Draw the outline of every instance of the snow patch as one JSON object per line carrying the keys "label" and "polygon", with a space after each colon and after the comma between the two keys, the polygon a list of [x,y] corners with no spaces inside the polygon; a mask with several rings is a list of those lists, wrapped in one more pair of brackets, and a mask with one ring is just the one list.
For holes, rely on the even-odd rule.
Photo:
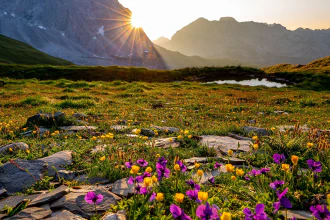
{"label": "snow patch", "polygon": [[98,33],[98,34],[102,34],[100,35],[104,36],[104,26],[103,26],[99,28]]}
{"label": "snow patch", "polygon": [[11,16],[14,17],[15,17],[15,14],[11,13]]}
{"label": "snow patch", "polygon": [[37,26],[41,29],[46,30],[46,28],[42,26]]}

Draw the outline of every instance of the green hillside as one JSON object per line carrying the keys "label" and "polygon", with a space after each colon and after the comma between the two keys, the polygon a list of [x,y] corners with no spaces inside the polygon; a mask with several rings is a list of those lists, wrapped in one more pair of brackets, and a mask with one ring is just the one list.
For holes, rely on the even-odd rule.
{"label": "green hillside", "polygon": [[68,61],[50,56],[26,44],[16,40],[7,37],[0,34],[0,63],[15,64],[39,64],[62,65],[69,65],[73,64]]}

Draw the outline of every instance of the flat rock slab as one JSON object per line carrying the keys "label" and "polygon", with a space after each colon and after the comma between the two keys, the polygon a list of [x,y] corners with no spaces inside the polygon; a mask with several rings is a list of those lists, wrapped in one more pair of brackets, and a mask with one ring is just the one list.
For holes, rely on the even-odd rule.
{"label": "flat rock slab", "polygon": [[180,129],[178,128],[173,127],[161,126],[151,126],[151,128],[155,130],[160,131],[167,133],[176,133],[180,132]]}
{"label": "flat rock slab", "polygon": [[231,133],[229,133],[228,136],[238,140],[243,140],[252,141],[253,139],[248,137],[244,137],[237,134]]}
{"label": "flat rock slab", "polygon": [[53,212],[51,215],[51,217],[44,219],[47,220],[85,220],[85,218],[80,217],[82,216],[76,215],[74,214],[69,211],[65,210],[60,210],[62,211]]}
{"label": "flat rock slab", "polygon": [[11,207],[15,207],[18,204],[24,200],[32,200],[36,198],[40,194],[36,194],[27,196],[20,195],[8,197],[2,200],[0,200],[0,210],[3,210],[6,205]]}
{"label": "flat rock slab", "polygon": [[100,219],[102,220],[126,220],[126,216],[123,214],[114,213],[111,213],[107,214]]}
{"label": "flat rock slab", "polygon": [[[44,135],[44,134],[49,132],[50,134],[50,129],[42,127],[40,127],[36,130],[38,135]],[[30,130],[22,133],[20,134],[27,137],[32,136],[33,132],[34,131]]]}
{"label": "flat rock slab", "polygon": [[114,130],[118,132],[122,132],[127,130],[128,128],[128,126],[122,125],[114,125],[109,127],[111,128],[109,129]]}
{"label": "flat rock slab", "polygon": [[269,134],[270,133],[266,130],[268,129],[255,127],[249,126],[245,126],[242,128],[245,132],[250,133],[255,133],[261,136],[268,136]]}
{"label": "flat rock slab", "polygon": [[[72,151],[61,151],[50,156],[43,158],[35,160],[23,160],[19,159],[14,161],[15,164],[8,162],[0,167],[0,189],[6,189],[9,194],[20,192],[27,188],[31,187],[34,183],[42,178],[45,172],[48,172],[48,176],[55,176],[55,170],[51,167],[54,166],[58,170],[64,170],[63,166],[71,164],[72,160]],[[28,170],[28,173],[24,170]]]}
{"label": "flat rock slab", "polygon": [[221,169],[213,170],[210,172],[204,172],[204,173],[200,178],[196,173],[195,171],[193,174],[193,178],[200,181],[199,182],[199,183],[204,184],[208,183],[210,178],[213,176],[216,177],[221,175],[221,173],[225,173],[226,172],[225,167],[223,164],[220,168]]}
{"label": "flat rock slab", "polygon": [[115,183],[111,184],[112,191],[111,189],[111,191],[117,195],[121,196],[126,197],[131,194],[133,194],[133,184],[127,184],[128,178],[122,178],[124,179],[117,180]]}
{"label": "flat rock slab", "polygon": [[207,163],[210,158],[202,157],[191,157],[193,158],[185,159],[184,158],[184,163],[189,164],[194,164],[195,162],[202,163]]}
{"label": "flat rock slab", "polygon": [[29,149],[29,147],[26,143],[20,142],[16,142],[18,143],[13,143],[3,146],[0,147],[0,155],[5,155],[11,152],[9,149],[10,149],[14,152],[16,152],[20,150],[23,150],[24,151]]}
{"label": "flat rock slab", "polygon": [[43,208],[37,207],[30,207],[32,208],[27,208],[21,211],[12,217],[8,218],[10,220],[27,219],[31,219],[35,220],[47,218],[47,217],[51,216],[52,211]]}
{"label": "flat rock slab", "polygon": [[[287,215],[288,219],[292,219],[294,217],[298,220],[302,220],[311,219],[313,218],[312,214],[309,212],[308,212],[301,210],[287,210]],[[285,212],[286,211],[282,211],[283,216]]]}
{"label": "flat rock slab", "polygon": [[77,132],[82,131],[88,131],[95,130],[98,128],[94,126],[62,126],[58,128],[62,129],[60,130],[69,131]]}
{"label": "flat rock slab", "polygon": [[230,164],[235,165],[242,165],[246,164],[246,161],[242,159],[233,157],[225,157],[219,156],[219,158],[222,162],[227,163],[229,162]]}
{"label": "flat rock slab", "polygon": [[74,178],[74,180],[75,180],[81,183],[92,184],[104,184],[102,185],[107,184],[111,182],[106,178],[100,177],[88,177],[88,175],[86,174],[82,175],[81,175]]}
{"label": "flat rock slab", "polygon": [[175,141],[178,139],[175,137],[171,137],[169,138],[163,138],[157,139],[153,141],[150,141],[146,142],[146,145],[151,146],[164,148],[164,149],[172,147],[173,148],[179,147],[180,145],[180,143]]}
{"label": "flat rock slab", "polygon": [[39,206],[48,203],[50,203],[62,197],[70,192],[69,188],[66,186],[63,185],[50,192],[49,193],[41,194],[30,202],[28,206]]}
{"label": "flat rock slab", "polygon": [[[202,145],[207,146],[211,148],[217,148],[219,147],[222,151],[227,152],[228,150],[232,150],[235,151],[240,150],[246,152],[250,151],[250,145],[252,144],[251,141],[245,140],[238,140],[231,137],[225,136],[203,135],[205,136],[201,136],[202,138],[202,140],[200,142]],[[239,149],[238,147],[239,145]]]}
{"label": "flat rock slab", "polygon": [[[295,130],[296,128],[296,126],[290,125],[284,125],[280,126],[277,126],[277,128],[278,128],[280,132],[291,131]],[[304,125],[300,127],[297,129],[303,132],[309,132],[310,130],[311,129],[306,126],[308,125]]]}

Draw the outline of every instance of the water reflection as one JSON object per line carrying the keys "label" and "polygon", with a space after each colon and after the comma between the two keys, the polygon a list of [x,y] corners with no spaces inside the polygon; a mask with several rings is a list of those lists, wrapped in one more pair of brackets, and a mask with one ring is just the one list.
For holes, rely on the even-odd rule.
{"label": "water reflection", "polygon": [[260,86],[273,87],[282,88],[280,87],[285,87],[288,85],[281,83],[268,81],[267,79],[260,79],[262,80],[256,79],[252,79],[248,80],[244,80],[240,81],[234,80],[222,80],[210,82],[207,83],[227,84],[236,84],[250,86]]}

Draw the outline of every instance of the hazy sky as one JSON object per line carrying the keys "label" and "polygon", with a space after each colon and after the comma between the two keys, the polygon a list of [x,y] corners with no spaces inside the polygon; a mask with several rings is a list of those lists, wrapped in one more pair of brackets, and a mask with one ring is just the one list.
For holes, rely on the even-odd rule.
{"label": "hazy sky", "polygon": [[289,29],[295,29],[299,27],[317,29],[330,28],[330,0],[119,0],[122,4],[133,12],[136,22],[141,25],[151,40],[153,40],[161,36],[171,38],[175,32],[200,17],[203,17],[210,20],[219,20],[220,17],[230,16],[239,21],[251,21],[271,23],[279,23],[285,26]]}

